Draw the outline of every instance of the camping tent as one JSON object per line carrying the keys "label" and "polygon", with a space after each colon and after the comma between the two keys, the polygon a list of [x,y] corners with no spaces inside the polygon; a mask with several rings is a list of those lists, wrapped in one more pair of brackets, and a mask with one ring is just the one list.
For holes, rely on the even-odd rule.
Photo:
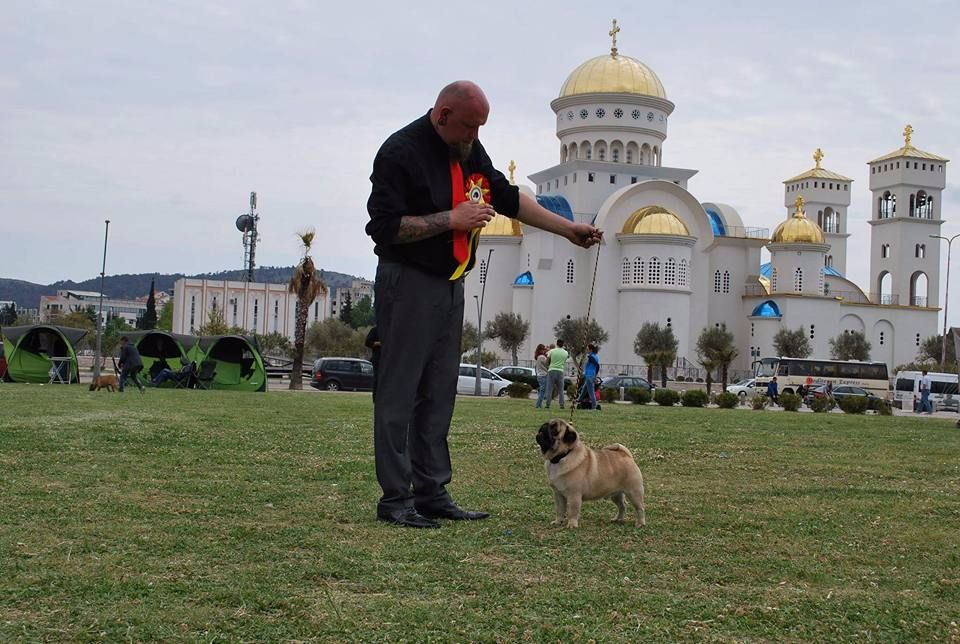
{"label": "camping tent", "polygon": [[202,360],[211,360],[216,362],[216,371],[213,383],[214,389],[221,389],[245,391],[266,391],[267,378],[262,356],[254,339],[238,335],[226,335],[222,336],[202,336],[196,349],[190,352],[195,358],[199,365]]}
{"label": "camping tent", "polygon": [[182,366],[181,360],[189,360],[194,359],[189,354],[190,350],[197,344],[198,338],[193,336],[177,335],[161,330],[150,330],[146,331],[133,331],[125,334],[137,348],[143,363],[143,376],[152,380],[161,369],[168,368],[177,372]]}
{"label": "camping tent", "polygon": [[62,374],[63,379],[72,382],[79,382],[79,368],[74,345],[86,335],[87,331],[83,329],[45,325],[33,325],[29,326],[5,327],[3,331],[4,352],[7,360],[7,377],[16,382],[45,383],[50,381],[50,373],[54,363],[51,358],[63,358],[62,365],[65,370]]}

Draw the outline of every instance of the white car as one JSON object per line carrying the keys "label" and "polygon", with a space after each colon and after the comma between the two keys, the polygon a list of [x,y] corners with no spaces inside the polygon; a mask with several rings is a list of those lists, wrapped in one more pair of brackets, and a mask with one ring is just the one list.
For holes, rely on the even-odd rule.
{"label": "white car", "polygon": [[741,401],[753,396],[755,392],[754,386],[755,382],[754,378],[740,380],[735,383],[728,385],[726,391],[730,393],[734,393],[738,395]]}
{"label": "white car", "polygon": [[[499,376],[486,368],[481,368],[481,395],[488,395],[503,396],[511,382]],[[458,394],[475,394],[476,378],[476,365],[460,363],[457,391]]]}

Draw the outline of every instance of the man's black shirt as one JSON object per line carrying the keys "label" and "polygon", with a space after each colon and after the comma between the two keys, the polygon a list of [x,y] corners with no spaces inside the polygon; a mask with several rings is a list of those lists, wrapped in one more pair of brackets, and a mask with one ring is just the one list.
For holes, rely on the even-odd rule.
{"label": "man's black shirt", "polygon": [[[452,198],[449,148],[436,132],[430,121],[428,113],[391,135],[381,147],[374,161],[371,178],[372,190],[368,203],[369,220],[365,230],[375,242],[375,252],[382,259],[412,265],[432,274],[450,276],[458,266],[452,252],[453,232],[449,231],[423,240],[402,244],[394,243],[403,216],[421,216],[451,210]],[[482,174],[491,185],[488,201],[498,213],[515,218],[519,208],[519,191],[493,165],[482,145],[477,140],[468,159],[461,162],[464,180],[476,173]],[[472,267],[475,259],[472,255],[468,269]]]}

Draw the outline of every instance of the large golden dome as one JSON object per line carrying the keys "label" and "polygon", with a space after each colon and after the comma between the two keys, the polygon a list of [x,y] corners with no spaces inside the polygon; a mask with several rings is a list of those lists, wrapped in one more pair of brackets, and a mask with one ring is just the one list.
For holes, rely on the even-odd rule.
{"label": "large golden dome", "polygon": [[498,213],[480,230],[480,235],[485,236],[521,236],[523,235],[520,223],[517,219],[511,218]]}
{"label": "large golden dome", "polygon": [[788,220],[782,223],[775,229],[771,239],[772,243],[805,243],[824,244],[823,232],[817,224],[806,217],[803,208],[804,203],[803,196],[797,198],[795,212]]}
{"label": "large golden dome", "polygon": [[582,94],[599,93],[622,93],[657,97],[663,99],[667,98],[664,87],[654,71],[640,61],[631,57],[612,53],[589,59],[571,72],[560,91],[560,98]]}
{"label": "large golden dome", "polygon": [[622,234],[690,236],[689,229],[677,215],[663,206],[651,205],[637,210],[627,218],[622,230]]}

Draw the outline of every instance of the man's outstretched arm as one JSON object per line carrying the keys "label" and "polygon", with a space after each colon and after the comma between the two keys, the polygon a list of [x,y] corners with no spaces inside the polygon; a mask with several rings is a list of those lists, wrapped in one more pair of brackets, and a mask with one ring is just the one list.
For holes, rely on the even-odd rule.
{"label": "man's outstretched arm", "polygon": [[540,206],[533,198],[521,193],[519,197],[519,205],[518,218],[521,222],[564,237],[576,245],[587,248],[601,241],[603,233],[591,225],[572,222]]}

